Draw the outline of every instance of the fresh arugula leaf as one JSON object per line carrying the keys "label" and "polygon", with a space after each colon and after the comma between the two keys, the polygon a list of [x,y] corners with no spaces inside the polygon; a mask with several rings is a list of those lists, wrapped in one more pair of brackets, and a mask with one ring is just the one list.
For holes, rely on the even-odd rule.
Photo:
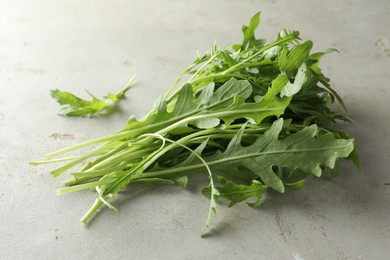
{"label": "fresh arugula leaf", "polygon": [[58,114],[63,115],[75,117],[90,117],[105,113],[111,111],[117,103],[125,97],[126,92],[132,85],[135,79],[135,75],[126,86],[125,88],[116,94],[108,93],[103,99],[99,99],[87,91],[87,92],[92,98],[92,100],[85,100],[80,98],[69,92],[57,90],[51,90],[51,95],[62,107]]}
{"label": "fresh arugula leaf", "polygon": [[[353,150],[353,140],[336,139],[332,133],[325,134],[319,137],[316,136],[318,129],[316,125],[312,125],[301,130],[281,140],[278,138],[283,126],[283,119],[279,119],[273,123],[273,125],[251,145],[245,147],[240,144],[244,133],[245,127],[243,126],[232,139],[224,152],[219,152],[214,155],[204,158],[211,168],[222,172],[226,169],[229,171],[242,171],[242,167],[246,168],[259,177],[262,182],[269,187],[282,193],[284,192],[284,185],[282,181],[274,172],[273,167],[277,166],[294,170],[299,169],[300,171],[310,173],[318,177],[322,175],[322,167],[327,167],[333,169],[338,158],[346,158]],[[171,169],[162,169],[158,171],[153,171],[143,174],[155,176],[162,176],[185,171],[201,169],[203,165],[195,160],[190,160],[190,158],[183,164],[175,166]]]}
{"label": "fresh arugula leaf", "polygon": [[[297,181],[293,183],[284,183],[286,187],[288,187],[294,190],[298,190],[302,189],[306,182],[306,179],[302,179],[302,180]],[[336,167],[337,169],[337,166]]]}
{"label": "fresh arugula leaf", "polygon": [[159,133],[167,132],[179,127],[184,127],[190,123],[197,125],[201,124],[201,128],[205,128],[214,126],[218,119],[223,120],[228,125],[237,119],[244,118],[251,118],[257,122],[261,122],[265,118],[269,116],[278,116],[282,114],[292,97],[279,98],[279,94],[284,85],[278,84],[273,85],[261,101],[256,103],[246,103],[245,101],[252,92],[252,88],[249,82],[245,80],[237,80],[232,78],[213,92],[214,87],[212,84],[202,89],[199,100],[193,100],[193,94],[191,85],[187,84],[183,86],[177,97],[176,104],[172,112],[167,111],[167,104],[165,100],[159,99],[156,103],[155,107],[147,117],[138,122],[134,117],[130,118],[126,126],[122,131],[127,131],[129,135],[137,136],[141,133],[150,132],[160,129]]}
{"label": "fresh arugula leaf", "polygon": [[244,37],[243,41],[241,45],[235,45],[234,44],[233,49],[237,51],[241,48],[244,51],[249,49],[253,47],[259,48],[263,46],[265,42],[265,40],[261,39],[256,39],[255,36],[255,31],[258,26],[259,26],[260,22],[260,12],[258,12],[252,17],[248,26],[243,25],[242,30]]}
{"label": "fresh arugula leaf", "polygon": [[[257,180],[253,180],[251,184],[249,185],[238,184],[229,180],[222,176],[218,176],[218,179],[221,185],[216,187],[219,193],[220,194],[216,196],[217,200],[225,200],[229,201],[228,207],[232,207],[236,204],[244,201],[252,197],[256,197],[256,201],[252,202],[247,202],[247,206],[248,205],[252,207],[257,207],[260,205],[263,192],[267,187],[263,184]],[[202,190],[202,194],[207,197],[210,197],[210,187],[207,187]]]}
{"label": "fresh arugula leaf", "polygon": [[306,81],[307,80],[306,71],[306,66],[307,65],[303,64],[299,67],[297,75],[295,76],[294,83],[287,82],[286,86],[281,90],[280,96],[282,97],[284,96],[289,97],[294,95],[298,93],[299,92]]}
{"label": "fresh arugula leaf", "polygon": [[313,45],[312,41],[307,41],[303,43],[298,45],[297,45],[290,51],[289,52],[287,48],[284,48],[280,54],[279,61],[279,65],[281,70],[285,71],[288,76],[291,77],[295,75],[297,71],[297,70],[308,58]]}

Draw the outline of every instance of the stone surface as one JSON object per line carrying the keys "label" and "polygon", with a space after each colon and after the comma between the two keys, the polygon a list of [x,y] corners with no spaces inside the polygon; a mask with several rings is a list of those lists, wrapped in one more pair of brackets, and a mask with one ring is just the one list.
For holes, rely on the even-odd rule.
{"label": "stone surface", "polygon": [[[390,0],[274,1],[193,0],[139,1],[12,1],[0,0],[0,259],[296,259],[387,259],[390,254],[389,224],[390,186],[389,168],[390,146],[389,86],[390,78],[390,43],[389,24]],[[199,195],[200,185],[196,179],[188,190],[172,186],[137,186],[121,196],[115,204],[121,210],[117,213],[104,209],[88,227],[80,224],[79,219],[95,199],[95,194],[88,191],[56,197],[54,192],[63,177],[55,179],[48,175],[49,166],[31,167],[27,161],[41,159],[45,153],[79,142],[111,133],[121,128],[130,114],[140,117],[150,109],[155,98],[165,90],[184,67],[192,61],[197,51],[206,52],[215,39],[220,45],[241,41],[241,26],[258,10],[262,11],[262,26],[257,34],[272,40],[282,28],[299,29],[303,39],[314,39],[316,51],[333,46],[341,52],[324,58],[322,66],[349,108],[354,124],[342,126],[354,136],[363,162],[363,169],[359,171],[351,165],[345,165],[343,175],[333,180],[313,180],[300,192],[287,191],[285,195],[269,192],[263,204],[258,211],[242,205],[229,209],[221,205],[213,222],[213,233],[202,240],[199,235],[203,227],[208,207],[208,200]],[[92,119],[63,118],[56,115],[58,106],[49,96],[49,89],[58,88],[82,95],[86,88],[98,96],[121,89],[133,73],[138,73],[139,81],[121,104],[121,111],[111,116]]]}

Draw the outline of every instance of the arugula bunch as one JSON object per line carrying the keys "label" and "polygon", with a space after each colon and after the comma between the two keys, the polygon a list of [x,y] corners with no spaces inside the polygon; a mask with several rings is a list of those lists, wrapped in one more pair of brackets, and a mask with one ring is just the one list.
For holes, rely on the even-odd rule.
{"label": "arugula bunch", "polygon": [[[319,67],[319,62],[322,56],[335,50],[330,49],[324,52],[311,53],[312,41],[302,42],[297,31],[282,30],[271,44],[255,37],[255,31],[260,22],[260,13],[256,13],[252,18],[249,25],[242,28],[244,38],[241,44],[233,45],[232,50],[214,45],[208,54],[196,58],[190,66],[186,68],[164,95],[156,100],[154,107],[141,121],[131,116],[123,129],[114,134],[75,145],[46,155],[47,161],[31,162],[35,164],[58,162],[65,162],[51,171],[52,176],[57,176],[84,161],[84,165],[80,170],[72,172],[73,177],[65,181],[66,187],[57,190],[57,194],[89,189],[97,190],[98,197],[88,212],[80,220],[86,223],[103,204],[116,211],[116,209],[109,201],[128,185],[138,182],[188,185],[188,175],[207,171],[210,184],[201,192],[211,200],[204,233],[210,225],[212,213],[216,211],[217,201],[226,200],[229,207],[252,198],[247,204],[252,207],[260,206],[262,193],[269,188],[283,193],[286,187],[297,190],[302,188],[308,176],[313,175],[319,178],[328,167],[336,176],[341,159],[352,160],[358,167],[360,162],[352,139],[344,132],[334,128],[337,121],[350,121],[345,112],[340,113],[332,110],[329,105],[337,100],[345,109],[343,101],[330,86],[328,78],[324,76]],[[54,158],[77,149],[100,144],[89,152],[75,157]]]}

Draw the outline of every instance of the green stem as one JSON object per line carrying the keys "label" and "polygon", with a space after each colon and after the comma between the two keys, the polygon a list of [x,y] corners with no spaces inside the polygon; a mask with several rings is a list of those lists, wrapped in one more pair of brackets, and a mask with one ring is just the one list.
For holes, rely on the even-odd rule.
{"label": "green stem", "polygon": [[95,139],[90,140],[71,146],[65,148],[51,153],[46,154],[45,158],[48,159],[73,151],[79,149],[92,145],[93,145],[104,142],[115,141],[120,140],[123,138],[127,137],[131,131],[132,130],[129,130],[121,132],[115,134]]}
{"label": "green stem", "polygon": [[98,199],[96,199],[93,205],[83,217],[82,217],[80,221],[86,224],[88,221],[96,212],[103,204],[103,203],[99,197]]}
{"label": "green stem", "polygon": [[81,169],[84,171],[86,171],[96,169],[97,165],[99,165],[99,163],[101,163],[115,154],[119,153],[119,152],[124,150],[127,146],[128,148],[128,144],[129,143],[125,142],[123,144],[116,147],[117,148],[112,148],[112,150],[107,153],[106,154],[101,156],[97,159],[92,162],[89,162],[86,166]]}
{"label": "green stem", "polygon": [[106,179],[88,183],[82,184],[80,184],[76,186],[71,186],[57,189],[56,192],[57,195],[61,195],[67,193],[69,193],[86,189],[97,188],[95,187],[111,183],[113,179],[107,178]]}
{"label": "green stem", "polygon": [[70,157],[55,159],[51,160],[37,161],[30,161],[29,163],[32,165],[49,164],[52,163],[68,161],[77,159],[79,157],[77,156],[73,156],[75,157]]}

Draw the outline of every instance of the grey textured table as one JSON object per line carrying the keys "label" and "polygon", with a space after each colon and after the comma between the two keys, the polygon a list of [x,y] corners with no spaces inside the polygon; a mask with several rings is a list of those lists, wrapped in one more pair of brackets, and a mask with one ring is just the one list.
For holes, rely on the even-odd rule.
{"label": "grey textured table", "polygon": [[[158,1],[12,1],[0,0],[0,259],[99,259],[103,258],[126,259],[386,259],[390,256],[389,223],[390,188],[389,184],[390,130],[389,102],[390,62],[390,0],[366,1],[237,1],[228,0]],[[268,193],[262,206],[256,211],[243,204],[230,209],[220,205],[217,216],[213,220],[213,235],[203,239],[199,236],[206,217],[208,201],[199,194],[200,185],[195,181],[188,190],[173,186],[138,187],[121,196],[116,204],[121,210],[117,213],[105,209],[87,228],[78,221],[96,197],[89,191],[58,197],[53,193],[63,178],[55,179],[48,175],[49,166],[31,167],[27,162],[32,159],[41,159],[45,153],[82,141],[111,133],[121,128],[130,114],[140,117],[150,109],[155,98],[164,91],[183,68],[193,60],[197,50],[204,53],[216,39],[220,45],[241,40],[241,26],[258,10],[262,11],[262,25],[258,35],[271,40],[282,27],[301,30],[302,39],[314,39],[316,51],[333,46],[341,52],[324,58],[322,66],[345,101],[355,124],[342,126],[354,136],[364,167],[360,172],[351,165],[345,165],[343,175],[333,180],[312,180],[301,192],[288,191],[284,194]],[[60,88],[81,94],[85,88],[99,96],[121,89],[133,73],[138,73],[140,80],[121,104],[121,111],[111,116],[92,119],[63,118],[56,115],[58,106],[49,96],[49,89]]]}

